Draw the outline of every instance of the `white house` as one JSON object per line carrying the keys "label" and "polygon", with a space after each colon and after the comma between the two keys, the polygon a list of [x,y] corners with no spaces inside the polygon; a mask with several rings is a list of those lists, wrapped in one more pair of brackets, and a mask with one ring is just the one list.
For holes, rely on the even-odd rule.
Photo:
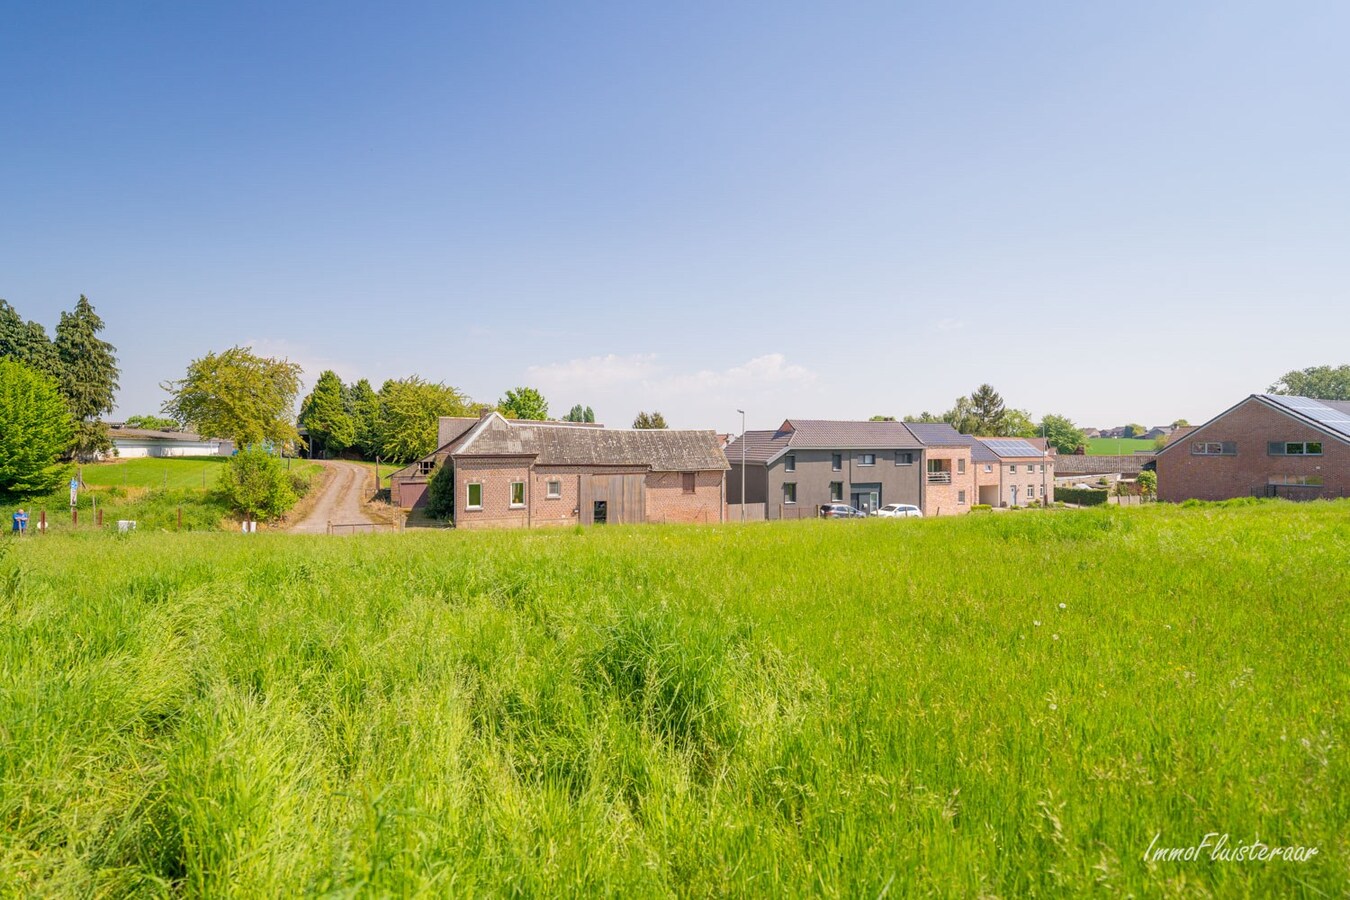
{"label": "white house", "polygon": [[129,428],[113,424],[110,428],[110,435],[118,458],[203,456],[230,455],[234,448],[232,442],[213,438],[204,438],[198,435],[181,431]]}

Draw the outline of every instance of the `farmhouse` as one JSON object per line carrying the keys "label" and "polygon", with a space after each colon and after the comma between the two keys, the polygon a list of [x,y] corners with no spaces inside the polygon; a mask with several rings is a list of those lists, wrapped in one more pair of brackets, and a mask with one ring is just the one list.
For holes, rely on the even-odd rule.
{"label": "farmhouse", "polygon": [[661,522],[719,522],[724,520],[726,459],[713,431],[625,430],[551,422],[508,420],[492,411],[477,419],[441,419],[439,437],[446,439],[435,453],[400,472],[397,502],[408,507],[425,501],[421,490],[415,498],[407,486],[420,478],[424,484],[439,466],[452,467],[454,482],[452,523],[459,528],[530,527],[549,525]]}
{"label": "farmhouse", "polygon": [[232,441],[204,437],[184,431],[131,428],[115,423],[110,423],[109,433],[117,456],[122,458],[232,455],[234,448]]}
{"label": "farmhouse", "polygon": [[1159,451],[1156,458],[1159,500],[1172,501],[1193,499],[1214,500],[1251,496],[1311,499],[1346,496],[1350,489],[1350,402],[1255,393]]}

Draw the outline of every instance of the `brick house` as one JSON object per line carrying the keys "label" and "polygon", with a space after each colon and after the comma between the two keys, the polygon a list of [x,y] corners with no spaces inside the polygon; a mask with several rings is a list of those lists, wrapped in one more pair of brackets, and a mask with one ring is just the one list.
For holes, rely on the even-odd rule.
{"label": "brick house", "polygon": [[1215,500],[1251,496],[1274,496],[1296,499],[1343,497],[1350,493],[1350,401],[1337,401],[1255,393],[1157,452],[1158,499],[1173,502],[1189,499]]}
{"label": "brick house", "polygon": [[960,434],[951,424],[905,422],[906,426],[924,446],[924,472],[922,510],[926,516],[958,514],[968,512],[977,496],[973,455],[978,444],[972,437]]}
{"label": "brick house", "polygon": [[975,459],[977,488],[979,503],[999,507],[1010,507],[1054,503],[1054,487],[1055,457],[1053,452],[1026,439],[999,437],[974,439],[983,448]]}
{"label": "brick house", "polygon": [[553,525],[656,522],[720,522],[724,520],[726,459],[713,431],[624,430],[576,426],[570,423],[508,420],[492,411],[464,427],[465,419],[442,421],[441,436],[449,438],[436,452],[415,465],[429,473],[442,466],[451,466],[454,474],[453,524],[461,528],[530,527]]}

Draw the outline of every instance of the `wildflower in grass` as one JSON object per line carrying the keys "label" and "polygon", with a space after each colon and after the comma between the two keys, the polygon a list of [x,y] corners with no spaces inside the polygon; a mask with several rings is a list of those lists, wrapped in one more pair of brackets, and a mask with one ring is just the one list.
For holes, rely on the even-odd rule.
{"label": "wildflower in grass", "polygon": [[1038,620],[1033,620],[1033,623],[1035,627],[1040,627],[1042,623]]}
{"label": "wildflower in grass", "polygon": [[1057,704],[1053,702],[1052,702],[1050,703],[1049,704],[1049,708],[1052,712],[1053,711],[1057,710]]}
{"label": "wildflower in grass", "polygon": [[1061,602],[1058,607],[1062,610],[1067,609],[1067,605],[1065,602]]}
{"label": "wildflower in grass", "polygon": [[1059,636],[1057,633],[1053,633],[1055,634],[1052,634],[1052,640],[1057,641],[1059,640]]}

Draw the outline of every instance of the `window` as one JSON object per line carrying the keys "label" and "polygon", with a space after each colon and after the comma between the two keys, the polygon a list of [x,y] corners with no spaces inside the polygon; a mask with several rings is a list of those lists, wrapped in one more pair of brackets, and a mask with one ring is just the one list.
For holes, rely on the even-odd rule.
{"label": "window", "polygon": [[966,491],[961,489],[958,493],[958,505],[963,505],[967,503],[966,496]]}
{"label": "window", "polygon": [[466,508],[472,510],[478,510],[482,509],[482,484],[477,482],[472,482],[467,485],[467,499]]}
{"label": "window", "polygon": [[957,473],[963,475],[966,473],[966,460],[963,458],[958,458],[957,463]]}
{"label": "window", "polygon": [[831,502],[842,502],[843,498],[843,482],[831,482],[829,486],[830,488],[830,498]]}
{"label": "window", "polygon": [[896,465],[913,465],[914,461],[914,455],[912,451],[896,451]]}
{"label": "window", "polygon": [[546,483],[546,499],[560,499],[562,495],[562,483],[560,479],[548,479]]}
{"label": "window", "polygon": [[842,470],[842,453],[834,453],[832,456],[832,471],[837,472]]}
{"label": "window", "polygon": [[1235,456],[1237,451],[1235,442],[1196,441],[1191,444],[1191,455],[1204,456]]}
{"label": "window", "polygon": [[424,476],[429,475],[434,469],[436,465],[436,461],[434,460],[420,460],[418,463],[418,474]]}
{"label": "window", "polygon": [[513,509],[525,506],[525,485],[523,481],[514,481],[510,483],[510,505]]}
{"label": "window", "polygon": [[790,454],[785,457],[784,464],[784,472],[795,472],[795,455]]}
{"label": "window", "polygon": [[860,466],[874,466],[876,463],[876,453],[861,453]]}
{"label": "window", "polygon": [[1269,455],[1278,456],[1282,455],[1289,456],[1322,455],[1323,451],[1321,442],[1271,442],[1268,446]]}
{"label": "window", "polygon": [[1275,485],[1298,486],[1322,486],[1324,483],[1323,476],[1313,475],[1306,476],[1302,475],[1280,475],[1268,477],[1268,484]]}
{"label": "window", "polygon": [[1009,464],[1009,474],[1016,474],[1017,470],[1017,464]]}
{"label": "window", "polygon": [[786,504],[795,504],[797,501],[796,483],[783,483],[783,502]]}
{"label": "window", "polygon": [[992,464],[984,464],[984,473],[992,473],[993,469]]}
{"label": "window", "polygon": [[682,482],[682,487],[683,493],[690,494],[695,493],[696,483],[696,473],[692,472],[686,472],[681,474]]}

